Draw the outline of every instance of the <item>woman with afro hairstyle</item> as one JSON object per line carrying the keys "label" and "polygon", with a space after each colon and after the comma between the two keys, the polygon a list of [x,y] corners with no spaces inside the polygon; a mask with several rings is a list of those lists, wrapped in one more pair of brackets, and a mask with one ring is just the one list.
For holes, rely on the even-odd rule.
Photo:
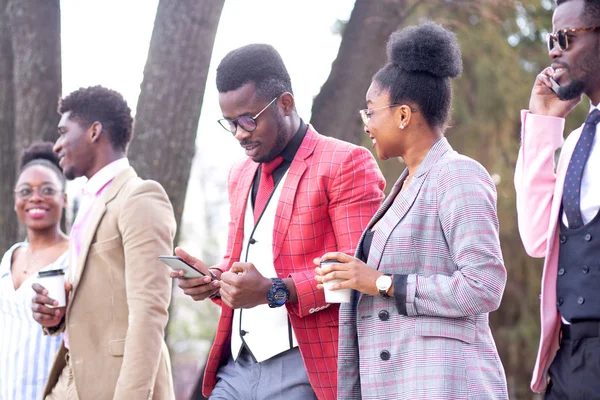
{"label": "woman with afro hairstyle", "polygon": [[321,259],[334,259],[339,261],[317,269],[317,281],[321,283],[334,279],[342,279],[332,289],[353,288],[350,303],[344,303],[340,309],[338,399],[504,399],[508,397],[504,371],[489,327],[488,313],[498,308],[505,287],[506,272],[500,248],[495,186],[487,171],[477,162],[454,151],[445,137],[451,109],[452,95],[450,79],[459,76],[462,70],[460,47],[453,33],[432,22],[394,32],[390,37],[387,48],[388,62],[374,77],[366,96],[367,109],[359,111],[378,157],[384,160],[401,157],[407,165],[359,241],[355,257],[339,253],[327,253]]}
{"label": "woman with afro hairstyle", "polygon": [[0,399],[5,400],[32,399],[36,400],[40,398],[54,358],[62,340],[62,335],[54,336],[45,336],[40,325],[33,319],[31,308],[31,300],[34,294],[32,286],[39,271],[59,269],[67,270],[68,262],[68,237],[61,231],[60,224],[62,214],[67,202],[65,191],[65,178],[59,166],[58,158],[52,149],[53,143],[35,143],[24,151],[21,161],[21,166],[14,192],[14,208],[20,223],[26,227],[28,240],[14,244],[4,255],[0,264],[0,317],[2,329],[0,329]]}

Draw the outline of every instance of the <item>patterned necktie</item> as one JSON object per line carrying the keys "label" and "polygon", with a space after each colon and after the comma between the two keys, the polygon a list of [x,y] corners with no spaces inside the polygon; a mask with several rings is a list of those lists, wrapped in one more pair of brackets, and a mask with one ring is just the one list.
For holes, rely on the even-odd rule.
{"label": "patterned necktie", "polygon": [[585,165],[588,159],[589,155],[596,131],[596,126],[600,119],[600,110],[595,108],[586,119],[579,139],[574,150],[567,169],[563,191],[562,203],[564,212],[565,212],[570,229],[575,229],[583,226],[583,221],[581,215],[580,197],[581,181]]}
{"label": "patterned necktie", "polygon": [[283,162],[283,158],[280,156],[267,163],[262,163],[259,185],[254,206],[254,222],[257,223],[274,189],[274,183],[272,175],[273,171]]}

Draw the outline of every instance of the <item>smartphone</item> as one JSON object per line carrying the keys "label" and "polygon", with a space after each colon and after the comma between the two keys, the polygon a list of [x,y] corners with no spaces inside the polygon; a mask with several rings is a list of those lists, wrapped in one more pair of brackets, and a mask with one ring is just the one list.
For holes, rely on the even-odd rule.
{"label": "smartphone", "polygon": [[211,276],[211,280],[215,278],[209,273],[205,273],[197,269],[183,260],[183,259],[177,256],[165,255],[161,255],[157,257],[164,263],[174,270],[185,270],[184,278],[194,278],[206,276]]}
{"label": "smartphone", "polygon": [[558,94],[558,89],[559,91],[560,85],[551,77],[549,77],[549,79],[552,85],[551,89],[556,93]]}

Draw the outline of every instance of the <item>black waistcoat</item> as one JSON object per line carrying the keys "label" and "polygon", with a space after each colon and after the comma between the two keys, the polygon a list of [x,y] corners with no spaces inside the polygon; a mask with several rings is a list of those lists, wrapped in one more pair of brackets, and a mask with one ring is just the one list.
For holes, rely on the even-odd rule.
{"label": "black waistcoat", "polygon": [[561,209],[560,226],[560,241],[557,286],[557,307],[564,318],[571,322],[575,322],[579,320],[600,320],[600,212],[598,212],[592,221],[580,228],[574,229],[568,229],[562,222],[562,211]]}

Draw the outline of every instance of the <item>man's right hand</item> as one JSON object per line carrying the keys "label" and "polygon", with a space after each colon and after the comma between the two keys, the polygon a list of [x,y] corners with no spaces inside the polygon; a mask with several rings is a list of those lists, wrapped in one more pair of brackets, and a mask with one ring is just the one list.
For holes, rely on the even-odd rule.
{"label": "man's right hand", "polygon": [[[177,278],[177,285],[183,290],[184,294],[190,296],[193,300],[198,301],[204,300],[219,291],[220,285],[220,280],[215,280],[213,281],[211,277],[207,276],[196,278],[184,278],[184,270],[175,270],[170,273],[170,278]],[[183,259],[184,261],[200,270],[204,271],[208,268],[205,263],[189,254],[179,247],[175,249],[175,254]],[[217,273],[217,278],[220,278],[220,275],[216,269],[212,270]]]}
{"label": "man's right hand", "polygon": [[[66,307],[54,308],[48,307],[58,305],[57,301],[48,297],[48,293],[47,289],[38,283],[35,283],[31,286],[36,293],[32,300],[32,304],[33,318],[44,327],[54,327],[59,325],[65,314]],[[72,288],[71,283],[65,283],[66,299],[68,295]]]}
{"label": "man's right hand", "polygon": [[535,83],[533,87],[530,99],[529,108],[529,113],[565,118],[581,100],[582,96],[574,99],[565,101],[561,100],[552,89],[552,84],[549,78],[554,75],[554,70],[550,67],[546,67],[541,73],[537,75]]}

